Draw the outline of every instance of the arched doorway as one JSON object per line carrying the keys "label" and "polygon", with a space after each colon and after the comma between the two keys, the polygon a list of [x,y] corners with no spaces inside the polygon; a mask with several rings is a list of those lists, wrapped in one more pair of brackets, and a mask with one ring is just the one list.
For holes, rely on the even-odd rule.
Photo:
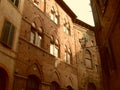
{"label": "arched doorway", "polygon": [[28,75],[28,78],[26,86],[26,90],[40,90],[40,86],[38,85],[40,85],[40,81],[39,78],[34,75],[30,75],[29,77]]}
{"label": "arched doorway", "polygon": [[70,86],[67,86],[67,90],[72,90],[74,89]]}
{"label": "arched doorway", "polygon": [[0,90],[6,90],[6,86],[7,88],[6,84],[7,85],[8,76],[4,69],[0,68]]}
{"label": "arched doorway", "polygon": [[93,83],[89,83],[87,89],[88,90],[97,90],[95,84]]}
{"label": "arched doorway", "polygon": [[51,83],[51,87],[50,90],[60,90],[60,87],[57,82],[56,83],[55,81]]}

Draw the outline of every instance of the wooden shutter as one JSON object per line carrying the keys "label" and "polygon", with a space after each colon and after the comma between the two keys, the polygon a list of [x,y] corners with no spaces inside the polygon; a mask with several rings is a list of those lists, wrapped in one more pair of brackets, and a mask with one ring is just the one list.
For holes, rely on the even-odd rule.
{"label": "wooden shutter", "polygon": [[6,21],[3,27],[1,38],[1,41],[2,43],[10,48],[12,48],[13,39],[14,35],[14,32],[15,28],[10,22]]}
{"label": "wooden shutter", "polygon": [[8,41],[7,43],[9,47],[12,47],[13,40],[15,27],[14,27],[12,24],[9,32],[9,36]]}

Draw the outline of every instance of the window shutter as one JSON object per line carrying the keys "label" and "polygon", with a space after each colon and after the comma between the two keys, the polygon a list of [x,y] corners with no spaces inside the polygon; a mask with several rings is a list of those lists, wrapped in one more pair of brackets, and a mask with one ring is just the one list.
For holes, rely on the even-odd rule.
{"label": "window shutter", "polygon": [[7,42],[9,47],[12,47],[13,40],[15,27],[14,27],[12,24],[9,32],[9,35],[8,42]]}
{"label": "window shutter", "polygon": [[3,28],[2,35],[1,39],[2,43],[7,44],[7,42],[9,34],[10,25],[12,25],[7,21],[6,21]]}
{"label": "window shutter", "polygon": [[12,48],[13,39],[14,35],[14,32],[15,28],[10,22],[6,21],[3,27],[1,38],[1,41],[2,43],[10,48]]}

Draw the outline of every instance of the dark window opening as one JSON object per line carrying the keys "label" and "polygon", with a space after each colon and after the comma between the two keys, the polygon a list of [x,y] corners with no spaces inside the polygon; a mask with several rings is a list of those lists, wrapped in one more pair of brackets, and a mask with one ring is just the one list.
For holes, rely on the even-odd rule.
{"label": "dark window opening", "polygon": [[14,5],[18,7],[19,1],[20,0],[10,0],[12,1]]}

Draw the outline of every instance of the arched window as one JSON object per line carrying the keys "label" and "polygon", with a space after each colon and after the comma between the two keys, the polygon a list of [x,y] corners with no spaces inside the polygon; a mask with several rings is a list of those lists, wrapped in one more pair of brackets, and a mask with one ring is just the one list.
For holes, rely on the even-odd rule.
{"label": "arched window", "polygon": [[7,78],[7,74],[1,67],[0,69],[0,90],[6,90],[6,85],[8,77]]}
{"label": "arched window", "polygon": [[39,89],[40,87],[40,82],[39,78],[33,75],[32,75],[28,76],[28,77],[26,85],[26,90],[41,90]]}
{"label": "arched window", "polygon": [[43,28],[41,27],[37,27],[36,23],[34,21],[31,26],[30,37],[30,43],[31,43],[39,47],[42,47],[43,37]]}
{"label": "arched window", "polygon": [[55,22],[57,24],[58,24],[59,16],[58,11],[55,11],[54,7],[52,7],[51,10],[50,16],[51,20]]}
{"label": "arched window", "polygon": [[66,63],[71,64],[72,57],[71,50],[65,46],[65,49],[64,60]]}
{"label": "arched window", "polygon": [[91,69],[92,67],[92,58],[91,54],[89,50],[85,50],[85,61],[86,67]]}
{"label": "arched window", "polygon": [[52,82],[51,85],[50,90],[60,90],[60,87],[57,82]]}
{"label": "arched window", "polygon": [[70,35],[70,25],[68,21],[67,23],[65,19],[64,22],[64,24],[63,29],[64,27],[64,32],[68,35]]}
{"label": "arched window", "polygon": [[55,41],[52,35],[51,39],[50,46],[50,54],[54,55],[55,57],[59,57],[59,41],[56,39]]}

